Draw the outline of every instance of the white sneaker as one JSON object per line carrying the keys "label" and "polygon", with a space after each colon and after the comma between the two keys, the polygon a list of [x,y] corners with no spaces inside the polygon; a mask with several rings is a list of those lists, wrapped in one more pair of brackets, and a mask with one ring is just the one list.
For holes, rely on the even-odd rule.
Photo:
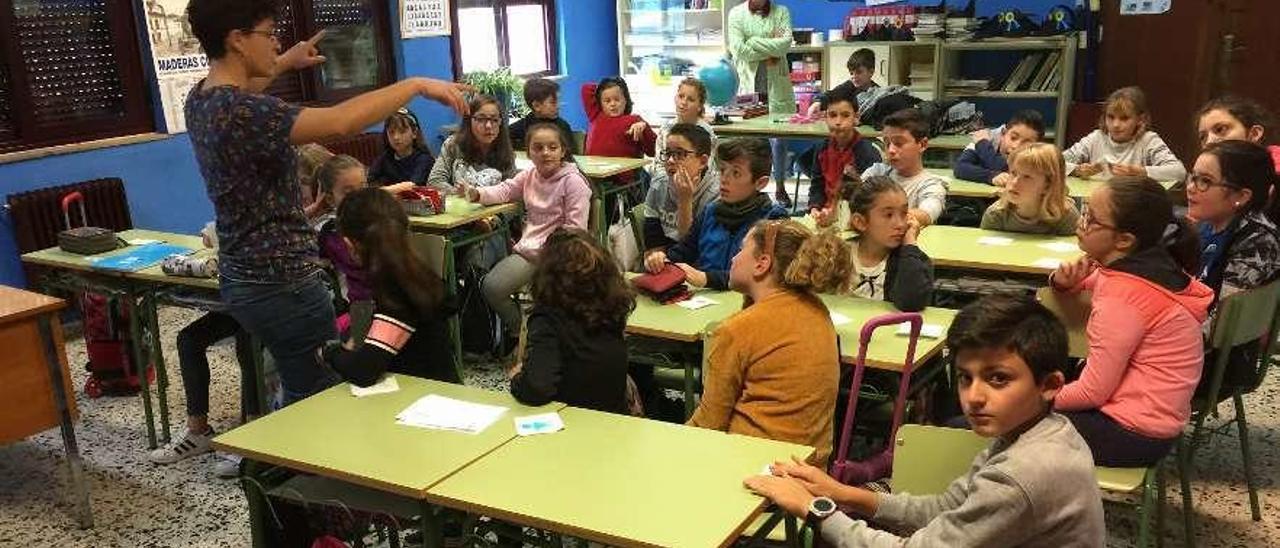
{"label": "white sneaker", "polygon": [[226,479],[230,479],[238,477],[240,472],[239,467],[242,457],[237,455],[225,454],[219,453],[219,458],[213,467],[215,475],[219,478]]}
{"label": "white sneaker", "polygon": [[204,433],[194,433],[188,430],[182,439],[167,446],[149,452],[149,460],[156,464],[171,464],[186,458],[206,453],[211,451],[211,440],[215,433],[211,428]]}

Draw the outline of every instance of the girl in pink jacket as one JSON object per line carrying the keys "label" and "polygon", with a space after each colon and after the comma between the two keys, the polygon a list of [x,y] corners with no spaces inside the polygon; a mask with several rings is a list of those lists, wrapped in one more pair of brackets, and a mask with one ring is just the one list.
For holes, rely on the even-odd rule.
{"label": "girl in pink jacket", "polygon": [[587,229],[592,190],[571,157],[572,145],[558,127],[550,123],[538,123],[529,128],[526,133],[527,153],[534,166],[497,185],[475,189],[462,183],[461,193],[471,201],[488,205],[516,201],[523,202],[525,223],[521,238],[514,246],[515,252],[496,264],[482,281],[482,292],[486,300],[500,317],[508,340],[504,342],[502,349],[513,349],[521,324],[521,311],[512,294],[531,281],[535,268],[534,264],[547,237],[559,227],[566,226]]}
{"label": "girl in pink jacket", "polygon": [[1166,190],[1148,177],[1116,177],[1093,191],[1076,227],[1080,247],[1087,255],[1074,263],[1064,263],[1049,278],[1057,291],[1093,291],[1092,308],[1086,329],[1089,342],[1089,353],[1079,379],[1066,385],[1055,399],[1055,409],[1069,418],[1090,446],[1098,466],[1142,467],[1154,464],[1171,449],[1191,413],[1190,402],[1204,365],[1201,327],[1213,298],[1212,290],[1187,273],[1196,272],[1199,259],[1198,235],[1184,220],[1176,218]]}

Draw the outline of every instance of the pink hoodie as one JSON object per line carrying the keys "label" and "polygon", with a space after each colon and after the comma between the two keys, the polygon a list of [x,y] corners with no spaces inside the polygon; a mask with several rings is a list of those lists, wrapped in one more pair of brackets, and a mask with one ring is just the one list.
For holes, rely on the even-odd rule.
{"label": "pink hoodie", "polygon": [[1187,287],[1177,292],[1140,276],[1108,268],[1099,268],[1072,291],[1093,289],[1092,308],[1086,330],[1090,346],[1087,361],[1080,378],[1064,387],[1055,399],[1055,410],[1064,411],[1098,409],[1129,430],[1150,438],[1168,439],[1179,435],[1191,412],[1190,403],[1202,371],[1204,352],[1201,327],[1213,298],[1213,290],[1193,278]]}
{"label": "pink hoodie", "polygon": [[535,259],[547,237],[556,229],[563,226],[587,229],[592,190],[575,163],[565,163],[549,178],[542,178],[535,167],[531,167],[494,186],[477,188],[481,203],[487,205],[517,201],[523,202],[525,223],[521,239],[514,245],[514,251],[529,260]]}

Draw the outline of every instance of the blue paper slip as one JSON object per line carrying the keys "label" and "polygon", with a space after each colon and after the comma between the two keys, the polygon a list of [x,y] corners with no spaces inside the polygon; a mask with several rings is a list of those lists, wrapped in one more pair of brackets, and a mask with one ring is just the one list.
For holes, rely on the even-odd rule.
{"label": "blue paper slip", "polygon": [[164,243],[149,243],[141,246],[132,246],[117,254],[105,257],[89,258],[94,268],[101,269],[127,271],[131,272],[141,270],[158,264],[170,255],[188,255],[195,251],[186,247]]}
{"label": "blue paper slip", "polygon": [[539,434],[552,433],[562,430],[564,426],[562,419],[557,412],[541,414],[514,418],[517,436],[527,436]]}

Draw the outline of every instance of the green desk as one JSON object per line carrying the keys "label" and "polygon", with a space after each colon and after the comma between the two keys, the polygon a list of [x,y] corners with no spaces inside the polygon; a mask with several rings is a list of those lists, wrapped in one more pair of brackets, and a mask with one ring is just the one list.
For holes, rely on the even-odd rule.
{"label": "green desk", "polygon": [[[847,317],[852,321],[835,327],[841,343],[840,352],[842,363],[855,364],[859,346],[859,338],[863,325],[874,317],[899,312],[891,303],[849,296],[821,295],[822,299],[830,311]],[[909,337],[896,334],[896,328],[884,327],[875,332],[869,344],[866,359],[867,367],[888,371],[901,372],[908,347]],[[929,338],[921,336],[918,340],[912,367],[918,367],[941,352],[944,345],[944,338]],[[925,324],[937,324],[946,332],[958,312],[947,308],[929,307],[921,312]]]}
{"label": "green desk", "polygon": [[[925,168],[929,172],[947,179],[948,196],[968,197],[994,200],[999,197],[997,193],[998,187],[984,183],[962,180],[954,177],[952,170],[941,168]],[[1082,199],[1086,198],[1103,182],[1098,180],[1083,179],[1076,177],[1067,177],[1066,182],[1068,194],[1071,198]],[[1167,189],[1171,188],[1176,181],[1159,181],[1161,185]]]}
{"label": "green desk", "polygon": [[445,233],[477,221],[501,214],[518,210],[518,206],[514,203],[499,204],[486,206],[470,202],[459,196],[450,195],[445,197],[445,213],[429,216],[409,216],[409,222],[411,229],[429,233]]}
{"label": "green desk", "polygon": [[[1047,236],[985,230],[976,228],[939,225],[932,225],[922,230],[917,245],[934,261],[935,266],[962,269],[996,272],[1037,275],[1047,275],[1055,269],[1047,260],[1062,262],[1076,259],[1080,254],[1075,236]],[[1008,245],[995,245],[979,242],[986,236],[1011,240]],[[1062,245],[1061,251],[1043,247],[1048,244]]]}
{"label": "green desk", "polygon": [[811,447],[568,407],[561,412],[566,428],[559,433],[515,439],[427,490],[427,501],[524,525],[553,530],[615,546],[692,547],[730,546],[764,508],[767,502],[744,488],[741,481],[774,461],[811,455]]}
{"label": "green desk", "polygon": [[[778,117],[774,116],[762,116],[749,119],[733,119],[729,124],[712,125],[717,137],[755,137],[778,138],[815,139],[825,139],[830,135],[825,121],[818,121],[810,123],[796,124],[788,122],[789,116]],[[869,126],[859,126],[859,132],[866,137],[878,137],[879,132]]]}
{"label": "green desk", "polygon": [[695,291],[696,295],[705,297],[719,303],[696,310],[688,310],[675,304],[663,305],[646,296],[637,295],[635,308],[629,317],[625,329],[626,333],[674,341],[690,343],[701,341],[705,332],[714,325],[726,319],[742,309],[743,296],[735,291],[719,291],[702,288]]}

